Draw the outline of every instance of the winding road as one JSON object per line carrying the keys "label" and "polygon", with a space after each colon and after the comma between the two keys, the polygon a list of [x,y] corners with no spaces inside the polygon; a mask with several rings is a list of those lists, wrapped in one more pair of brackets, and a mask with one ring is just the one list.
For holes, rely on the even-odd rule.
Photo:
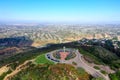
{"label": "winding road", "polygon": [[[85,71],[92,75],[92,76],[98,78],[96,77],[101,77],[105,79],[106,80],[110,80],[108,76],[109,75],[105,75],[101,73],[101,72],[97,70],[92,67],[91,67],[82,60],[83,55],[79,53],[79,52],[77,49],[75,55],[76,53],[76,57],[72,59],[68,60],[63,60],[65,61],[61,60],[60,59],[60,63],[63,63],[72,64],[72,62],[76,62],[78,64],[74,67],[83,67],[81,68],[85,69]],[[52,52],[48,53],[45,55],[49,54],[50,55],[52,59],[56,59],[52,56]],[[47,59],[51,60],[48,58],[47,58]],[[46,55],[46,57],[47,57],[47,56]]]}
{"label": "winding road", "polygon": [[[78,64],[74,67],[83,67],[81,68],[85,69],[85,71],[92,75],[92,76],[98,78],[96,77],[101,77],[105,79],[106,80],[110,80],[108,76],[109,75],[105,75],[103,74],[98,70],[94,69],[94,68],[89,66],[89,65],[84,62],[84,60],[82,60],[83,56],[84,55],[80,54],[80,53],[77,49],[75,53],[76,55],[76,57],[69,60],[66,60],[62,61],[64,60],[60,60],[59,59],[60,63],[73,64],[72,62],[76,62]],[[25,69],[27,66],[26,67],[24,66],[30,62],[33,62],[34,60],[35,59],[31,60],[28,60],[24,62],[24,63],[20,65],[11,73],[6,76],[5,76],[4,80],[8,80],[13,76],[19,72],[23,69]],[[53,53],[52,55],[53,52],[53,51],[46,54],[46,58],[50,60],[55,62],[56,64],[57,62],[54,61],[57,60],[54,56],[53,58]],[[47,54],[48,55],[49,53],[50,57],[49,55],[50,58],[48,58]],[[54,60],[51,60],[52,59]]]}
{"label": "winding road", "polygon": [[106,76],[97,70],[92,67],[91,67],[85,63],[82,59],[82,54],[80,54],[78,50],[76,51],[78,58],[79,56],[79,61],[78,66],[82,67],[83,68],[90,74],[94,77],[101,77],[105,79],[106,80],[110,80],[107,74]]}

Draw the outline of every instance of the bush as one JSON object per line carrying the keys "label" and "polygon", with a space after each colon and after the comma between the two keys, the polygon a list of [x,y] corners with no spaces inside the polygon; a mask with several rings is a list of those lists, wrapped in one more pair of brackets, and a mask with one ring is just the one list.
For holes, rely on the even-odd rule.
{"label": "bush", "polygon": [[100,72],[104,74],[107,74],[106,71],[102,70]]}
{"label": "bush", "polygon": [[120,78],[120,71],[117,71],[117,72],[109,75],[110,79],[113,80],[119,80]]}
{"label": "bush", "polygon": [[77,63],[76,62],[72,62],[73,65],[77,65]]}
{"label": "bush", "polygon": [[98,78],[94,78],[91,80],[105,80],[103,78],[99,77]]}
{"label": "bush", "polygon": [[0,80],[3,80],[6,75],[12,72],[10,71],[12,70],[8,70],[8,71],[4,73],[0,76]]}
{"label": "bush", "polygon": [[99,70],[101,69],[97,66],[94,66],[95,69]]}

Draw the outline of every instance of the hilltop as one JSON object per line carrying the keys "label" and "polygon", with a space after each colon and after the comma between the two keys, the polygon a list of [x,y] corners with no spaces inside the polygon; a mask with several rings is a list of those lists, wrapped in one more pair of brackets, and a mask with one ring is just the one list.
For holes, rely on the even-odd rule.
{"label": "hilltop", "polygon": [[[115,71],[119,70],[120,65],[119,64],[119,47],[117,49],[116,46],[110,46],[114,44],[113,43],[111,40],[104,40],[106,42],[100,45],[100,42],[102,41],[103,43],[103,40],[98,40],[97,41],[93,40],[84,39],[82,40],[81,40],[73,42],[58,44],[49,44],[48,46],[39,48],[38,49],[34,49],[30,51],[19,53],[21,54],[17,54],[5,59],[0,61],[0,65],[1,67],[5,65],[7,65],[10,69],[10,71],[3,75],[6,75],[10,73],[12,69],[13,72],[19,65],[24,63],[25,61],[36,58],[37,57],[42,54],[44,54],[51,51],[62,48],[64,46],[68,47],[69,48],[73,48],[78,49],[80,53],[84,55],[84,59],[89,63],[87,64],[92,64],[94,63],[95,65],[93,67],[101,65],[103,65],[103,67],[108,66],[114,70]],[[112,72],[106,71],[106,67],[105,69],[100,67],[99,67],[102,71],[105,74],[109,74]],[[119,46],[119,42],[116,43],[116,40],[115,43]]]}
{"label": "hilltop", "polygon": [[[10,79],[13,80],[20,80],[18,79],[22,80],[26,79],[39,80],[77,80],[75,79],[80,80],[88,80],[90,79],[90,75],[85,72],[84,70],[80,69],[76,69],[71,65],[65,64],[61,64],[47,65],[38,65],[36,66],[32,64],[25,70],[23,70],[16,75],[12,78]],[[27,71],[27,75],[26,73]]]}

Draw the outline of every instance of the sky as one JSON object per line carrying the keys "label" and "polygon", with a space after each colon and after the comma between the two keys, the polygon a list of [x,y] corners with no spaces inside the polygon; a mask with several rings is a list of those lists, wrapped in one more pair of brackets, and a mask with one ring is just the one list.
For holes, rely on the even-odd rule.
{"label": "sky", "polygon": [[36,22],[50,22],[57,23],[61,22],[68,23],[66,22],[70,23],[72,22],[73,23],[120,23],[120,0],[0,0],[0,22]]}

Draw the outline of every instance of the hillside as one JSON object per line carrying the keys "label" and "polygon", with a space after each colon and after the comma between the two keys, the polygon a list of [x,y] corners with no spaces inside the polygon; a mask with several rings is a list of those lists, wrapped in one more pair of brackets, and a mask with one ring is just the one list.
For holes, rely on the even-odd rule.
{"label": "hillside", "polygon": [[80,69],[76,69],[72,66],[67,64],[63,64],[47,65],[38,65],[36,66],[32,64],[25,70],[23,70],[16,75],[12,78],[10,79],[13,80],[27,80],[25,79],[30,80],[77,80],[75,79],[80,80],[90,80],[90,75],[85,72],[84,70]]}
{"label": "hillside", "polygon": [[[110,67],[115,70],[119,70],[120,66],[119,64],[119,60],[120,60],[116,53],[114,53],[107,48],[103,46],[103,47],[99,45],[95,44],[96,45],[92,44],[91,45],[86,42],[87,43],[81,44],[80,41],[76,41],[74,42],[67,43],[57,44],[49,44],[49,46],[43,47],[29,51],[23,52],[19,54],[17,54],[8,58],[4,59],[5,60],[0,60],[0,65],[1,67],[5,65],[6,65],[11,68],[11,70],[15,71],[13,70],[17,69],[15,68],[22,64],[26,61],[32,59],[38,58],[38,60],[41,59],[41,56],[39,55],[44,54],[57,49],[63,48],[63,46],[66,46],[68,48],[72,48],[79,49],[79,52],[84,55],[85,59],[85,60],[89,62],[90,59],[90,63],[94,63],[98,65],[103,65],[107,66],[106,65]],[[0,75],[3,76],[4,76],[8,74],[7,72],[6,74]],[[42,63],[40,62],[38,61],[38,63]],[[81,42],[83,43],[82,40]],[[110,46],[109,48],[111,48]]]}
{"label": "hillside", "polygon": [[24,36],[28,38],[33,41],[32,46],[37,47],[42,45],[42,46],[48,43],[61,43],[74,41],[79,40],[84,38],[91,39],[104,39],[102,38],[111,39],[120,40],[120,27],[119,27],[120,25],[111,25],[113,24],[109,25],[110,24],[102,25],[76,25],[78,24],[74,25],[66,25],[62,24],[64,25],[54,24],[52,25],[48,24],[44,25],[40,24],[32,25],[26,25],[22,24],[20,25],[0,25],[0,38],[11,38],[20,36]]}
{"label": "hillside", "polygon": [[4,60],[6,58],[13,56],[17,54],[31,50],[35,49],[33,48],[35,47],[31,47],[32,42],[33,41],[28,38],[23,36],[20,36],[18,37],[4,38],[0,39],[0,60]]}

